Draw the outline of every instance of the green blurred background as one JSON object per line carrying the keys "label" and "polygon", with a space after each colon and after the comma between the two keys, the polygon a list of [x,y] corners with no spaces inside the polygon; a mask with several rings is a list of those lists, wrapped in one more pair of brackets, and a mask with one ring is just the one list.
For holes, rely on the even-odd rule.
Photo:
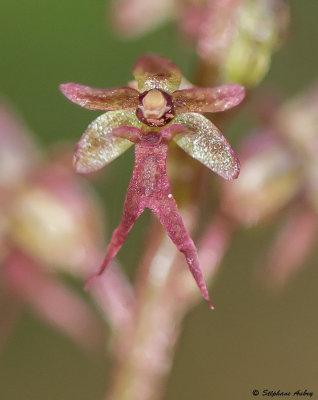
{"label": "green blurred background", "polygon": [[[217,309],[212,313],[203,302],[190,313],[185,322],[168,386],[165,400],[253,399],[252,389],[265,389],[291,391],[308,389],[318,400],[318,289],[317,251],[297,275],[281,293],[272,295],[255,276],[261,257],[268,246],[277,227],[271,223],[259,228],[242,231],[236,235],[214,283],[212,296]],[[27,0],[1,1],[0,12],[0,39],[1,43],[0,64],[0,92],[11,101],[43,147],[63,141],[75,144],[85,128],[98,114],[75,106],[64,99],[57,89],[60,82],[73,81],[97,87],[111,87],[123,85],[131,78],[131,67],[139,55],[146,51],[157,52],[174,61],[190,79],[195,69],[196,59],[194,52],[182,44],[176,28],[169,24],[135,42],[126,42],[116,38],[109,26],[109,2],[104,0]],[[110,364],[107,353],[96,356],[87,354],[62,335],[38,320],[26,309],[0,357],[0,399],[7,400],[100,400],[106,391]],[[287,97],[310,85],[315,79],[317,71],[318,0],[293,0],[290,35],[286,45],[274,56],[271,71],[262,85],[278,89]],[[120,219],[122,203],[132,167],[133,155],[132,150],[113,162],[94,184],[105,205],[108,236]],[[129,275],[133,276],[147,231],[149,213],[139,220],[118,257]],[[225,134],[236,144],[239,137],[243,137],[252,122],[238,119]]]}

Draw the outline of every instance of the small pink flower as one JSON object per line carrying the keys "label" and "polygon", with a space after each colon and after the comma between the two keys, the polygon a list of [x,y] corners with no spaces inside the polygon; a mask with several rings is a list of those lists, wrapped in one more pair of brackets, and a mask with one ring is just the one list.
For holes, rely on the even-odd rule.
{"label": "small pink flower", "polygon": [[156,215],[179,250],[184,254],[189,267],[204,297],[212,307],[199,264],[196,248],[186,229],[171,192],[171,188],[167,177],[166,164],[169,143],[172,139],[187,153],[224,178],[229,180],[237,178],[240,169],[238,159],[225,138],[213,124],[199,113],[224,111],[237,105],[243,100],[245,93],[243,87],[235,84],[211,88],[189,87],[179,90],[182,80],[182,73],[172,62],[156,55],[143,55],[138,60],[133,69],[135,80],[130,86],[111,89],[95,89],[73,83],[61,84],[60,89],[68,99],[81,106],[93,110],[108,111],[92,122],[81,138],[74,155],[74,166],[78,173],[88,173],[98,170],[117,157],[134,143],[135,147],[135,164],[131,180],[127,191],[122,220],[112,237],[103,262],[98,272],[93,278],[101,274],[117,254],[134,223],[147,207]]}

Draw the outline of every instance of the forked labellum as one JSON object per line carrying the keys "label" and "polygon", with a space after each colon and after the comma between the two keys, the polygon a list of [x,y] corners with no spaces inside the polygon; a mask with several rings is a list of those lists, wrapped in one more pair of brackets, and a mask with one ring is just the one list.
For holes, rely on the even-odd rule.
{"label": "forked labellum", "polygon": [[77,172],[85,174],[98,170],[117,157],[135,143],[135,162],[132,177],[126,195],[122,219],[116,230],[114,231],[103,262],[97,273],[89,280],[88,284],[105,270],[116,255],[137,218],[141,215],[145,208],[149,208],[158,218],[177,248],[184,254],[189,267],[203,296],[213,309],[199,263],[196,248],[185,227],[172,194],[167,175],[167,156],[169,143],[172,139],[186,152],[225,179],[234,179],[238,176],[240,168],[238,159],[223,135],[201,112],[217,112],[226,110],[239,104],[244,97],[244,88],[236,84],[210,88],[189,87],[178,91],[182,80],[181,71],[170,61],[156,55],[144,55],[139,58],[133,70],[135,81],[131,86],[111,89],[96,89],[72,83],[62,84],[60,88],[64,95],[73,102],[88,109],[108,111],[90,124],[78,143],[74,156],[74,165]]}

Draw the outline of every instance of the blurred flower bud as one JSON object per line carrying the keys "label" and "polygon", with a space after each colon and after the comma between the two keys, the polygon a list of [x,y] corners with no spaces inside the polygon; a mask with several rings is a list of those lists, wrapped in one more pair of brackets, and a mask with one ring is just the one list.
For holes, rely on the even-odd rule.
{"label": "blurred flower bud", "polygon": [[227,50],[222,67],[225,81],[236,82],[248,87],[252,87],[258,84],[264,77],[268,71],[272,54],[277,48],[281,42],[283,32],[285,32],[288,19],[288,11],[286,2],[278,0],[247,0],[237,11],[233,36],[232,40]]}
{"label": "blurred flower bud", "polygon": [[232,182],[224,182],[223,189],[222,206],[225,212],[233,217],[243,224],[249,226],[257,223],[261,220],[265,219],[281,209],[293,198],[299,189],[301,182],[299,178],[299,174],[297,158],[285,150],[280,141],[273,133],[266,131],[252,136],[244,142],[240,156],[241,164],[240,178]]}
{"label": "blurred flower bud", "polygon": [[301,166],[304,184],[307,188],[306,193],[307,197],[318,212],[318,121],[318,84],[316,84],[306,92],[294,100],[289,101],[279,109],[275,121],[275,127],[288,141],[291,148],[297,153],[301,160]]}
{"label": "blurred flower bud", "polygon": [[239,6],[244,4],[245,0],[210,0],[212,1],[207,1],[204,7],[205,11],[202,15],[202,20],[200,24],[197,28],[200,34],[198,37],[198,52],[200,57],[212,64],[221,64],[224,60],[225,55],[230,44],[233,39],[236,30],[235,25],[237,11]]}
{"label": "blurred flower bud", "polygon": [[30,255],[36,260],[51,266],[70,269],[77,273],[87,273],[89,269],[95,267],[99,262],[99,242],[101,235],[101,218],[99,206],[80,180],[72,171],[57,161],[44,166],[42,171],[36,174],[17,194],[9,207],[10,237],[23,251]]}
{"label": "blurred flower bud", "polygon": [[174,17],[175,2],[172,0],[162,0],[158,1],[148,0],[114,0],[112,6],[112,22],[115,28],[120,34],[126,38],[136,38],[155,28],[163,22]]}
{"label": "blurred flower bud", "polygon": [[27,129],[14,113],[11,110],[7,104],[0,100],[0,189],[1,193],[0,198],[3,198],[6,194],[6,190],[10,187],[17,186],[29,171],[34,164],[38,154],[35,144]]}
{"label": "blurred flower bud", "polygon": [[271,52],[267,47],[263,46],[254,45],[243,36],[239,35],[229,49],[224,65],[224,80],[230,82],[238,82],[242,84],[246,87],[252,87],[258,84],[269,70],[271,57]]}
{"label": "blurred flower bud", "polygon": [[8,217],[6,213],[6,206],[17,187],[20,185],[32,168],[38,155],[38,152],[32,138],[27,129],[13,112],[6,102],[0,99],[0,260],[2,261],[8,252],[8,244],[6,238],[8,226]]}

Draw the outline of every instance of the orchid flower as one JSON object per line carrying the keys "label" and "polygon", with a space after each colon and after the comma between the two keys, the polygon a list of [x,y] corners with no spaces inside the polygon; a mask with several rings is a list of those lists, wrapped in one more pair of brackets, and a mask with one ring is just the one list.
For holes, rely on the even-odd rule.
{"label": "orchid flower", "polygon": [[166,164],[169,144],[172,139],[187,153],[224,178],[229,180],[237,178],[240,168],[238,159],[228,142],[218,129],[200,113],[224,111],[239,104],[244,97],[244,88],[235,84],[211,88],[190,87],[178,91],[182,80],[182,73],[172,62],[156,55],[142,55],[132,70],[135,80],[130,86],[111,89],[96,89],[73,83],[62,84],[60,88],[63,94],[74,103],[89,109],[108,111],[90,124],[78,144],[74,156],[74,165],[77,172],[88,173],[99,170],[135,143],[135,162],[132,177],[127,191],[122,219],[119,225],[113,234],[103,262],[99,270],[88,282],[102,274],[118,252],[135,221],[146,208],[150,209],[159,220],[176,246],[185,256],[188,265],[203,296],[213,309],[199,264],[196,248],[185,227],[172,194],[167,175]]}

